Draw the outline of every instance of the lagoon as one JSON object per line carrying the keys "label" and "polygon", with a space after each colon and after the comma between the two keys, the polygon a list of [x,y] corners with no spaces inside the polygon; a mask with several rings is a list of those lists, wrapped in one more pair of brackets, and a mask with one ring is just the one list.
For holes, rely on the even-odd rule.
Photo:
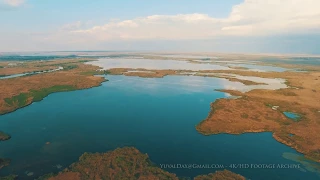
{"label": "lagoon", "polygon": [[122,68],[142,68],[150,70],[170,70],[168,69],[175,70],[192,70],[196,71],[201,70],[231,70],[228,67],[219,65],[211,64],[192,63],[188,61],[180,60],[157,60],[151,59],[131,58],[100,58],[99,60],[86,63],[102,67],[103,69]]}
{"label": "lagoon", "polygon": [[247,69],[251,71],[264,72],[282,72],[287,71],[290,69],[280,67],[272,66],[259,65],[253,64],[235,64],[231,63],[233,64],[227,64],[230,66],[238,67],[249,68]]}
{"label": "lagoon", "polygon": [[298,114],[290,112],[284,112],[284,115],[289,118],[293,120],[294,121],[299,121],[300,117]]}
{"label": "lagoon", "polygon": [[[232,135],[224,134],[208,136],[203,136],[196,131],[195,126],[208,115],[210,105],[215,99],[227,97],[227,94],[213,90],[235,85],[234,83],[222,79],[205,77],[189,76],[167,76],[163,78],[145,78],[121,76],[108,76],[109,81],[96,88],[76,91],[51,94],[42,101],[36,102],[29,106],[8,114],[0,116],[0,129],[11,134],[13,139],[0,143],[0,157],[12,158],[12,164],[0,170],[0,176],[14,173],[25,179],[33,179],[38,176],[47,173],[60,171],[59,167],[64,168],[77,160],[80,155],[85,152],[103,152],[125,146],[135,146],[142,152],[148,154],[153,162],[160,167],[160,164],[219,164],[230,170],[253,180],[286,179],[296,180],[301,179],[319,179],[318,172],[310,171],[303,164],[283,157],[284,153],[300,155],[293,149],[274,140],[271,133],[249,133],[241,135]],[[232,168],[231,164],[301,164],[301,169],[264,169]],[[165,169],[180,176],[187,176],[192,177],[197,175],[210,173],[220,169]],[[32,172],[32,176],[26,176]]]}

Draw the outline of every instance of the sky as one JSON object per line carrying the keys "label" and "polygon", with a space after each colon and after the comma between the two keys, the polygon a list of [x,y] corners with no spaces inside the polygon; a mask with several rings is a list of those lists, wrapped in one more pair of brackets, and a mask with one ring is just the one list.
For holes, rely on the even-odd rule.
{"label": "sky", "polygon": [[0,52],[33,51],[70,51],[85,50],[118,51],[175,51],[198,52],[227,52],[260,53],[313,54],[320,54],[320,0],[160,0],[47,0],[0,0]]}

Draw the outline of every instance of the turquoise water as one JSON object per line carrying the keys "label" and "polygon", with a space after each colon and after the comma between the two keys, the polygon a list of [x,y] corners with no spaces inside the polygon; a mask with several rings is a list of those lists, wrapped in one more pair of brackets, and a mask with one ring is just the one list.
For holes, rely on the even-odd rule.
{"label": "turquoise water", "polygon": [[[134,77],[116,76],[107,76],[110,81],[104,83],[99,87],[84,90],[51,94],[43,100],[9,114],[0,116],[0,129],[11,134],[13,139],[0,143],[0,157],[11,158],[13,164],[0,170],[0,176],[6,175],[10,173],[17,173],[24,179],[32,179],[45,173],[61,171],[55,166],[59,164],[64,168],[77,160],[80,155],[85,152],[103,152],[125,146],[134,146],[144,153],[148,153],[152,161],[158,165],[167,163],[174,164],[217,164],[225,166],[225,168],[241,174],[252,180],[288,179],[292,180],[305,179],[311,180],[319,178],[317,173],[303,170],[306,168],[296,169],[266,169],[230,168],[229,164],[275,164],[279,163],[286,164],[298,164],[300,163],[284,158],[282,153],[291,153],[299,155],[296,151],[274,140],[271,133],[251,133],[240,135],[231,135],[225,134],[209,136],[203,136],[195,131],[195,125],[207,116],[209,111],[209,104],[216,99],[225,97],[225,93],[213,91],[228,86],[227,81],[215,78],[187,76],[169,76],[159,79],[150,79]],[[221,169],[165,169],[180,176],[193,176],[210,173]],[[25,176],[26,171],[35,173],[30,177]],[[46,141],[52,144],[46,145]]]}
{"label": "turquoise water", "polygon": [[284,112],[284,115],[289,118],[295,121],[299,121],[300,117],[299,115],[291,112]]}

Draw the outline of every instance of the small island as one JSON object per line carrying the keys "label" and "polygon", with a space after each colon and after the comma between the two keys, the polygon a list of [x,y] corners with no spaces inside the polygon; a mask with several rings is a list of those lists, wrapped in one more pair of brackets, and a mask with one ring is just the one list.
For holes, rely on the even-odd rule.
{"label": "small island", "polygon": [[[40,180],[63,180],[67,179],[78,180],[105,179],[121,179],[144,180],[149,180],[153,179],[162,180],[177,180],[181,179],[174,174],[166,171],[154,165],[150,160],[147,154],[143,154],[137,149],[133,147],[126,147],[122,148],[118,148],[112,151],[104,153],[84,153],[79,159],[79,161],[73,164],[68,168],[57,174],[47,174],[37,179]],[[195,180],[223,180],[227,179],[238,180],[246,180],[243,176],[239,175],[227,170],[222,171],[218,171],[214,173],[207,175],[201,175],[196,177]]]}
{"label": "small island", "polygon": [[0,158],[0,169],[2,169],[4,167],[9,165],[11,161],[10,159],[4,159]]}
{"label": "small island", "polygon": [[11,136],[1,131],[0,132],[0,141],[5,141],[10,139],[11,137]]}

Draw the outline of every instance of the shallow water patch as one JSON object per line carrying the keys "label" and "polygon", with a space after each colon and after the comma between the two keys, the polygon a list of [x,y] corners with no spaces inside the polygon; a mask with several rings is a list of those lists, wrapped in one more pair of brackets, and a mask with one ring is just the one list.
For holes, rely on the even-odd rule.
{"label": "shallow water patch", "polygon": [[298,114],[290,112],[283,112],[285,116],[295,121],[299,121],[301,118],[302,117]]}
{"label": "shallow water patch", "polygon": [[201,70],[230,70],[230,68],[224,66],[212,64],[204,64],[192,63],[188,61],[170,60],[164,60],[144,59],[122,58],[102,58],[96,61],[88,62],[87,64],[95,65],[104,68],[102,69],[124,68],[129,68],[136,69],[141,68],[151,70],[192,70],[196,71]]}

